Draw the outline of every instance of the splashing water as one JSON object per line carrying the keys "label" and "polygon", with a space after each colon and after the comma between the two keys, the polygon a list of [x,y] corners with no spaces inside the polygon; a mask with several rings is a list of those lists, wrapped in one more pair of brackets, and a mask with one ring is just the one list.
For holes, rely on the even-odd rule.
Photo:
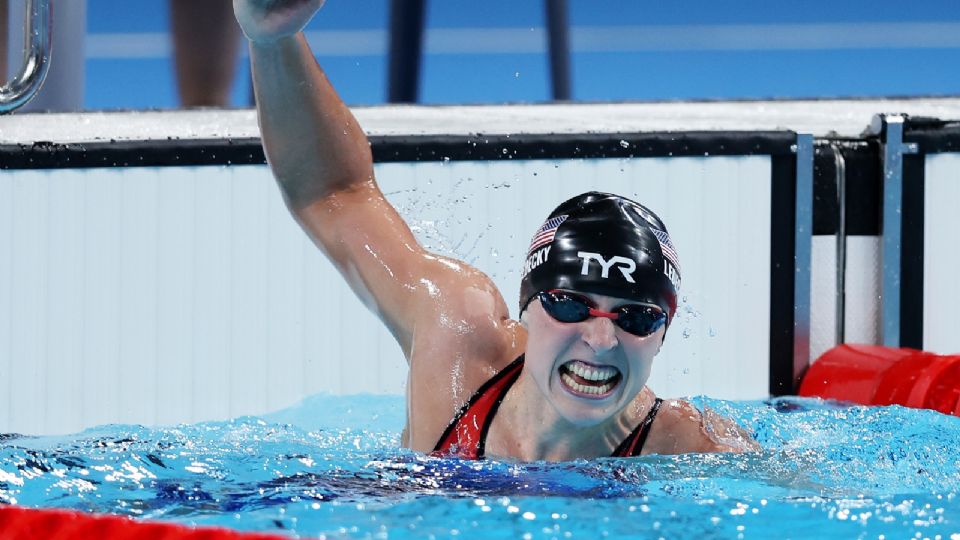
{"label": "splashing water", "polygon": [[0,436],[0,502],[35,507],[62,507],[198,525],[219,525],[240,529],[352,538],[386,537],[581,538],[690,537],[759,538],[950,537],[960,531],[960,419],[933,412],[894,407],[878,408],[852,407],[803,399],[780,399],[767,402],[732,402],[695,397],[694,404],[734,418],[755,435],[764,451],[748,455],[703,454],[549,463],[472,462],[433,458],[397,448],[404,415],[403,398],[386,396],[312,397],[296,407],[263,417],[162,428],[107,426],[64,437]]}

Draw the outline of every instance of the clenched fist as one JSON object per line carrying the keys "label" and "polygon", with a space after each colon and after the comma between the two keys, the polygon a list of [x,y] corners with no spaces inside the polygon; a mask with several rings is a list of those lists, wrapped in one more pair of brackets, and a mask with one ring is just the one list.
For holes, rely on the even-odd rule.
{"label": "clenched fist", "polygon": [[292,35],[302,30],[324,3],[324,0],[233,0],[235,15],[246,37],[253,42],[268,42]]}

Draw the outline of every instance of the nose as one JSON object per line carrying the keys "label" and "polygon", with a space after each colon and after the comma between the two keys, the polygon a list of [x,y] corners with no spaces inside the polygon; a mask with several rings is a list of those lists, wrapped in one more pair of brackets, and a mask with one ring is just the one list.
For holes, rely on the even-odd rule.
{"label": "nose", "polygon": [[583,325],[582,335],[584,340],[595,352],[600,353],[608,351],[616,347],[619,343],[616,333],[615,323],[610,319],[602,317],[592,317],[589,319],[579,324]]}

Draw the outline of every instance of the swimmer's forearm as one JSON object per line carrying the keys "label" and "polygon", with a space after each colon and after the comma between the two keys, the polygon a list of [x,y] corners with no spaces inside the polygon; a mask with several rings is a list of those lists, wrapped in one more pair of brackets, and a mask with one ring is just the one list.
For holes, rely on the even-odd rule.
{"label": "swimmer's forearm", "polygon": [[301,33],[267,43],[250,42],[251,61],[259,121],[265,153],[287,203],[294,210],[300,210],[325,195],[373,180],[371,151],[366,136],[349,110],[339,97],[320,68]]}

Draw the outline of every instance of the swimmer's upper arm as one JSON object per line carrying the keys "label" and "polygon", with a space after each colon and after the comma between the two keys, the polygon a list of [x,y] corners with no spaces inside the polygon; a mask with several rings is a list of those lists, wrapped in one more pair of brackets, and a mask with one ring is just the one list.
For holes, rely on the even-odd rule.
{"label": "swimmer's upper arm", "polygon": [[457,299],[470,297],[462,291],[493,289],[486,277],[472,268],[427,253],[417,242],[410,230],[376,186],[371,148],[366,135],[321,70],[303,34],[299,33],[272,41],[251,43],[251,64],[257,100],[258,117],[266,156],[286,203],[306,232],[327,255],[362,301],[384,321],[409,357],[416,323],[436,319],[436,294],[444,295],[452,309],[463,311],[469,299],[456,306]]}
{"label": "swimmer's upper arm", "polygon": [[302,227],[334,264],[357,295],[389,328],[409,359],[414,330],[418,323],[435,324],[440,308],[449,311],[454,318],[480,318],[495,321],[508,318],[507,309],[498,291],[487,276],[466,264],[429,253],[419,244],[409,228],[393,206],[386,200],[374,181],[370,179],[321,198],[294,212]]}

